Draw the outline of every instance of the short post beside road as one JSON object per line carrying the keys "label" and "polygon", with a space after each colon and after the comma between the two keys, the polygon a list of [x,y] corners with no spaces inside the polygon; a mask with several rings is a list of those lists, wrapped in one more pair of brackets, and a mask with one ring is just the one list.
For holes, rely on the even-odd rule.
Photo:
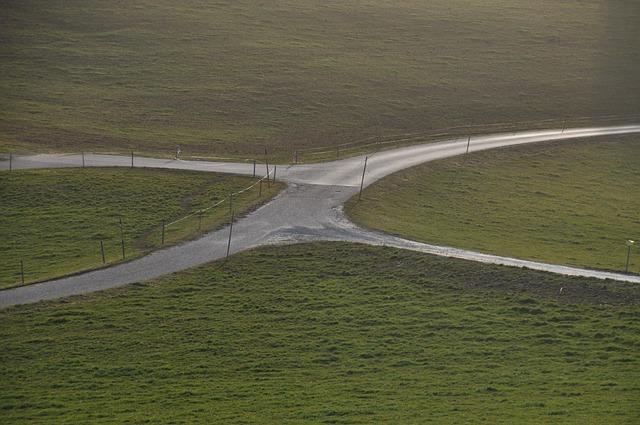
{"label": "short post beside road", "polygon": [[105,256],[103,240],[100,240],[100,248],[102,260],[102,264],[104,264],[106,263],[106,259]]}
{"label": "short post beside road", "polygon": [[23,260],[20,261],[21,278],[21,282],[24,286],[25,281],[24,276],[24,264]]}
{"label": "short post beside road", "polygon": [[251,177],[255,178],[256,174],[256,161],[254,158],[253,163],[253,176]]}
{"label": "short post beside road", "polygon": [[277,165],[274,165],[274,171],[273,182],[277,181],[276,180]]}
{"label": "short post beside road", "polygon": [[121,244],[122,258],[124,261],[125,257],[125,244],[124,239],[123,224],[122,217],[120,217],[119,220],[120,229],[121,237]]}
{"label": "short post beside road", "polygon": [[471,136],[469,135],[468,137],[466,150],[464,159],[464,163],[466,163],[467,157],[469,152]]}
{"label": "short post beside road", "polygon": [[259,199],[262,195],[262,178],[259,182]]}
{"label": "short post beside road", "polygon": [[81,153],[82,157],[82,168],[85,168],[85,156],[84,152]]}
{"label": "short post beside road", "polygon": [[364,181],[366,170],[368,158],[368,155],[365,159],[362,177],[360,188],[359,196],[358,200],[361,200],[361,196],[362,194]]}
{"label": "short post beside road", "polygon": [[231,240],[233,227],[234,217],[234,212],[232,212],[230,226],[228,241],[227,249],[226,253],[225,262],[226,262],[229,256],[230,250]]}
{"label": "short post beside road", "polygon": [[13,156],[11,152],[9,155],[9,171],[12,171],[12,156]]}
{"label": "short post beside road", "polygon": [[633,240],[627,240],[626,242],[627,248],[627,252],[625,268],[625,273],[628,273],[629,269],[630,261],[631,248],[635,245],[635,241]]}
{"label": "short post beside road", "polygon": [[266,172],[267,180],[269,180],[269,170],[268,157],[266,145],[264,149],[265,155],[265,160]]}

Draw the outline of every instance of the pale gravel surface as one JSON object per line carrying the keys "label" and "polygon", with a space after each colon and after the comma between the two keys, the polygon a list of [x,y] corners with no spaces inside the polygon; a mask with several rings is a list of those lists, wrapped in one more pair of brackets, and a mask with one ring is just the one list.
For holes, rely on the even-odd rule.
{"label": "pale gravel surface", "polygon": [[[344,202],[358,192],[364,161],[364,155],[333,162],[278,167],[277,178],[288,182],[288,187],[270,202],[234,223],[231,252],[234,253],[262,245],[314,241],[345,241],[387,246],[487,263],[529,268],[567,275],[588,277],[640,283],[640,276],[636,276],[582,269],[496,256],[459,249],[415,242],[378,232],[362,229],[348,220],[341,209]],[[0,291],[0,308],[96,291],[150,279],[196,266],[224,257],[229,229],[223,228],[190,242],[157,251],[137,260],[74,276]],[[391,173],[426,162],[462,154],[466,151],[466,138],[379,152],[369,156],[365,186]],[[537,142],[640,132],[640,125],[623,126],[522,132],[473,137],[470,152]],[[221,172],[249,175],[253,174],[253,164],[171,160],[135,157],[134,166]],[[13,157],[13,169],[65,167],[78,167],[83,162],[80,155],[45,154]],[[85,166],[131,166],[131,157],[92,154],[85,156]],[[0,169],[8,169],[8,161],[0,161]]]}

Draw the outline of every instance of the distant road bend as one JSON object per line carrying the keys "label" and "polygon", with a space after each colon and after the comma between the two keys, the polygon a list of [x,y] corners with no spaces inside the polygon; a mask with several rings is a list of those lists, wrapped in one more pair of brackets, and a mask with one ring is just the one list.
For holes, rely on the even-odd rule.
{"label": "distant road bend", "polygon": [[[528,268],[567,275],[598,278],[640,283],[640,276],[636,276],[556,265],[485,254],[466,250],[420,243],[361,228],[349,221],[343,213],[342,206],[347,199],[358,193],[363,171],[364,155],[331,162],[283,166],[278,168],[277,178],[288,183],[288,187],[270,202],[234,223],[231,253],[263,245],[312,241],[346,241],[408,249],[438,255],[488,263]],[[199,239],[157,251],[139,259],[107,268],[35,284],[0,291],[0,308],[87,293],[147,280],[203,264],[225,256],[229,228],[224,228],[204,235]],[[369,156],[365,181],[367,186],[387,175],[422,163],[464,154],[467,146],[466,138],[412,146],[379,152]],[[476,136],[471,139],[470,152],[539,142],[621,134],[640,133],[640,125],[581,128],[561,130],[525,131],[513,133]],[[136,157],[134,163],[136,167],[148,167],[205,171],[252,175],[254,164],[172,160]],[[82,160],[80,155],[42,154],[13,157],[13,169],[24,169],[64,167],[78,167]],[[86,167],[115,166],[131,166],[131,158],[126,156],[90,154],[85,156]],[[0,161],[0,169],[8,169],[8,161]]]}

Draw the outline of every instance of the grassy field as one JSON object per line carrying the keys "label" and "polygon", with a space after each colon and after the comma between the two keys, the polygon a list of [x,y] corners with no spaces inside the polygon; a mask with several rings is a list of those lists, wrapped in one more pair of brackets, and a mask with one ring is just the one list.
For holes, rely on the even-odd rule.
{"label": "grassy field", "polygon": [[396,134],[462,124],[637,113],[640,108],[640,49],[640,4],[631,0],[539,0],[440,0],[364,1],[286,0],[275,2],[240,0],[218,2],[150,0],[132,2],[9,0],[3,1],[0,28],[0,151],[110,151],[127,150],[168,155],[181,143],[184,155],[256,156],[266,144],[274,155],[286,158],[294,149],[339,143],[367,136]]}
{"label": "grassy field", "polygon": [[[420,241],[459,247],[520,258],[619,271],[624,269],[627,251],[626,239],[640,239],[640,139],[636,136],[617,136],[613,137],[495,150],[471,154],[465,165],[461,157],[430,163],[398,173],[376,183],[365,190],[362,201],[350,200],[346,207],[348,214],[356,221],[366,226],[405,236]],[[629,270],[640,273],[640,250],[634,249]]]}
{"label": "grassy field", "polygon": [[0,375],[0,404],[4,423],[148,422],[153,423],[443,423],[566,424],[586,423],[633,424],[639,417],[640,290],[632,285],[572,278],[435,257],[392,249],[331,243],[265,248],[233,256],[227,265],[211,264],[155,281],[61,301],[14,308],[0,312]]}
{"label": "grassy field", "polygon": [[[242,189],[253,183],[255,179],[211,173],[144,169],[91,168],[87,169],[69,169],[18,171],[0,173],[0,236],[0,289],[21,283],[20,261],[24,261],[25,281],[31,282],[102,265],[100,241],[103,241],[107,264],[122,260],[119,219],[123,221],[126,259],[130,259],[161,246],[161,224],[163,219],[168,223],[187,214],[207,207],[228,197],[230,192]],[[229,203],[202,213],[202,222],[199,214],[165,228],[165,245],[196,236],[201,231],[217,227],[229,221]],[[268,199],[283,186],[276,184],[268,188],[265,183],[261,198],[257,187],[235,198],[233,207],[237,214],[242,214]]]}

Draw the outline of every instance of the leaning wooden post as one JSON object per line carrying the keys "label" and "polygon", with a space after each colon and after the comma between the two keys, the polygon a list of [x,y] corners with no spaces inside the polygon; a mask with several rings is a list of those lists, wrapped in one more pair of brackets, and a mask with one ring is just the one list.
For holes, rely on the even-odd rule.
{"label": "leaning wooden post", "polygon": [[132,150],[131,152],[131,168],[135,167],[134,166],[134,154]]}
{"label": "leaning wooden post", "polygon": [[100,240],[100,248],[102,260],[102,264],[104,264],[106,263],[106,259],[105,256],[103,240]]}
{"label": "leaning wooden post", "polygon": [[267,180],[269,180],[269,166],[268,161],[267,150],[266,145],[264,149],[265,155],[265,160]]}
{"label": "leaning wooden post", "polygon": [[466,150],[464,158],[464,163],[466,163],[468,152],[469,154],[470,143],[471,137],[469,134],[468,138]]}
{"label": "leaning wooden post", "polygon": [[122,255],[122,259],[125,259],[125,245],[124,238],[123,227],[122,216],[121,218],[120,216],[119,221],[121,236],[121,245]]}
{"label": "leaning wooden post", "polygon": [[228,243],[225,260],[226,262],[228,258],[229,257],[231,241],[233,227],[234,217],[234,212],[232,212],[230,226],[228,241]]}
{"label": "leaning wooden post", "polygon": [[363,171],[360,189],[359,196],[359,198],[357,199],[361,200],[361,196],[362,194],[364,181],[366,170],[368,158],[368,157],[369,156],[365,157],[365,161]]}
{"label": "leaning wooden post", "polygon": [[254,158],[253,163],[253,176],[251,177],[255,178],[256,174],[256,161]]}
{"label": "leaning wooden post", "polygon": [[9,171],[12,171],[12,153],[10,153],[9,156]]}

